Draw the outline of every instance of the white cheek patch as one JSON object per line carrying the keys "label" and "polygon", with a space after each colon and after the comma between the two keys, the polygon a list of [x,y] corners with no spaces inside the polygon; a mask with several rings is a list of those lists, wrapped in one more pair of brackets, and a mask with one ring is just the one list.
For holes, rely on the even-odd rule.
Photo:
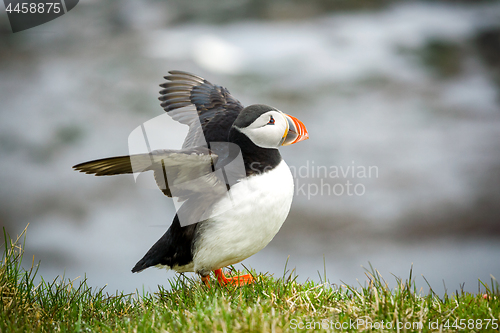
{"label": "white cheek patch", "polygon": [[286,130],[286,123],[276,116],[275,118],[276,121],[274,125],[267,125],[255,128],[248,127],[246,128],[238,128],[238,130],[244,134],[256,145],[262,148],[278,148],[281,142],[283,136]]}

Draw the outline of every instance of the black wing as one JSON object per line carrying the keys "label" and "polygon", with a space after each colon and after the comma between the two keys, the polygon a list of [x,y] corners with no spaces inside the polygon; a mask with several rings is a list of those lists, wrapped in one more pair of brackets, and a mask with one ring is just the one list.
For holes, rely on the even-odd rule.
{"label": "black wing", "polygon": [[157,184],[164,194],[170,197],[178,197],[183,203],[177,212],[172,224],[164,235],[157,241],[140,261],[133,267],[132,272],[138,272],[148,267],[160,264],[172,268],[189,264],[192,260],[192,246],[199,223],[203,221],[205,214],[213,207],[215,203],[227,190],[225,182],[213,172],[218,156],[204,146],[179,150],[157,150],[147,154],[113,157],[82,163],[74,166],[73,168],[84,173],[100,176],[143,172],[153,170]]}
{"label": "black wing", "polygon": [[[74,169],[88,174],[94,174],[97,176],[102,176],[143,172],[152,170],[157,184],[164,194],[170,197],[177,197],[181,199],[186,198],[196,192],[203,194],[211,193],[221,181],[213,172],[214,166],[217,162],[218,156],[205,147],[196,147],[178,150],[157,150],[153,151],[149,154],[140,154],[128,156],[123,156],[107,158],[86,162],[73,166]],[[196,179],[195,183],[191,182]]]}
{"label": "black wing", "polygon": [[[184,191],[192,196],[182,206],[169,229],[151,248],[131,271],[138,272],[148,267],[160,264],[171,267],[187,265],[192,261],[192,246],[199,223],[182,226],[179,215],[186,214],[193,220],[201,221],[198,217],[203,215],[223,193],[214,188],[225,189],[227,180],[223,181],[212,173],[218,160],[223,165],[238,153],[239,149],[229,146],[217,149],[215,153],[206,148],[212,142],[227,142],[229,130],[244,106],[232,96],[226,88],[215,85],[198,76],[183,71],[171,71],[165,78],[168,82],[160,85],[165,89],[160,91],[161,105],[173,119],[189,126],[189,131],[181,151],[162,150],[144,154],[108,158],[79,164],[73,167],[77,170],[101,176],[153,170],[157,184],[165,195],[182,198]],[[237,179],[245,176],[244,167],[241,174],[237,167],[232,178]],[[202,179],[202,185],[198,182],[194,185],[187,180],[195,178]],[[167,170],[175,176],[172,184],[169,176],[165,174]],[[206,167],[210,158],[210,170]],[[205,148],[205,152],[199,152]]]}
{"label": "black wing", "polygon": [[163,89],[160,92],[159,100],[162,101],[161,105],[164,109],[173,119],[190,126],[189,131],[182,148],[197,146],[201,146],[211,142],[226,142],[230,128],[241,111],[244,108],[242,104],[232,96],[226,88],[215,85],[200,77],[183,71],[169,71],[169,75],[164,78],[169,81],[160,85]]}

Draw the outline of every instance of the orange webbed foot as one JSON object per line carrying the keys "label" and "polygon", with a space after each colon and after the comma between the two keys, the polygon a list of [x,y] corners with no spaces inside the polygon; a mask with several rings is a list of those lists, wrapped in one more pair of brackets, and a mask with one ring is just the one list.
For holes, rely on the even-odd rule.
{"label": "orange webbed foot", "polygon": [[218,282],[223,285],[232,284],[230,285],[241,286],[253,283],[254,279],[252,275],[250,274],[241,275],[227,278],[224,274],[222,270],[223,269],[218,269],[214,271],[214,273],[217,278]]}
{"label": "orange webbed foot", "polygon": [[227,283],[229,283],[233,285],[240,286],[253,283],[255,281],[254,280],[253,276],[249,274],[244,274],[246,275],[242,275],[231,277],[232,278],[227,278]]}

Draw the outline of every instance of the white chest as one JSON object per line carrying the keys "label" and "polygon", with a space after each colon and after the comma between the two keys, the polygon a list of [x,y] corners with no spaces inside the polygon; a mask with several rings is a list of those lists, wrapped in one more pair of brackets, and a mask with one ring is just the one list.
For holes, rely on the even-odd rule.
{"label": "white chest", "polygon": [[272,170],[259,175],[247,178],[232,187],[229,193],[229,199],[222,200],[214,208],[215,218],[204,223],[199,230],[199,235],[194,246],[194,255],[193,262],[195,271],[209,271],[240,262],[261,250],[273,239],[288,215],[293,197],[293,180],[290,170],[283,160],[277,167]]}

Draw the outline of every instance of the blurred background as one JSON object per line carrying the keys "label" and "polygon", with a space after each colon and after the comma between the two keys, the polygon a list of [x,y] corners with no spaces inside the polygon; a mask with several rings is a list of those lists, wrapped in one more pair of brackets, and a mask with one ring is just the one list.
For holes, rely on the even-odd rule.
{"label": "blurred background", "polygon": [[[87,277],[90,286],[108,285],[107,292],[143,290],[154,291],[175,274],[153,268],[136,275],[129,271],[169,226],[174,214],[174,204],[161,193],[136,186],[132,176],[95,177],[75,172],[70,166],[93,159],[128,154],[128,136],[137,126],[164,113],[157,99],[162,76],[172,69],[190,71],[226,88],[244,104],[267,103],[304,121],[311,139],[280,151],[296,175],[296,194],[290,215],[278,235],[265,249],[242,264],[280,277],[285,269],[295,269],[299,281],[319,280],[325,271],[331,283],[365,284],[365,267],[378,269],[391,286],[395,283],[394,275],[406,279],[412,266],[417,285],[426,293],[429,288],[422,275],[438,294],[462,289],[477,293],[479,279],[485,282],[500,275],[500,1],[406,1],[251,0],[85,1],[81,2],[66,15],[38,27],[13,34],[2,3],[0,19],[0,224],[14,237],[27,226],[25,265],[29,267],[33,254],[46,281],[64,273],[66,278]],[[175,129],[170,133],[181,141],[185,132]],[[167,141],[164,148],[178,148]],[[347,182],[353,185],[348,195]]]}

